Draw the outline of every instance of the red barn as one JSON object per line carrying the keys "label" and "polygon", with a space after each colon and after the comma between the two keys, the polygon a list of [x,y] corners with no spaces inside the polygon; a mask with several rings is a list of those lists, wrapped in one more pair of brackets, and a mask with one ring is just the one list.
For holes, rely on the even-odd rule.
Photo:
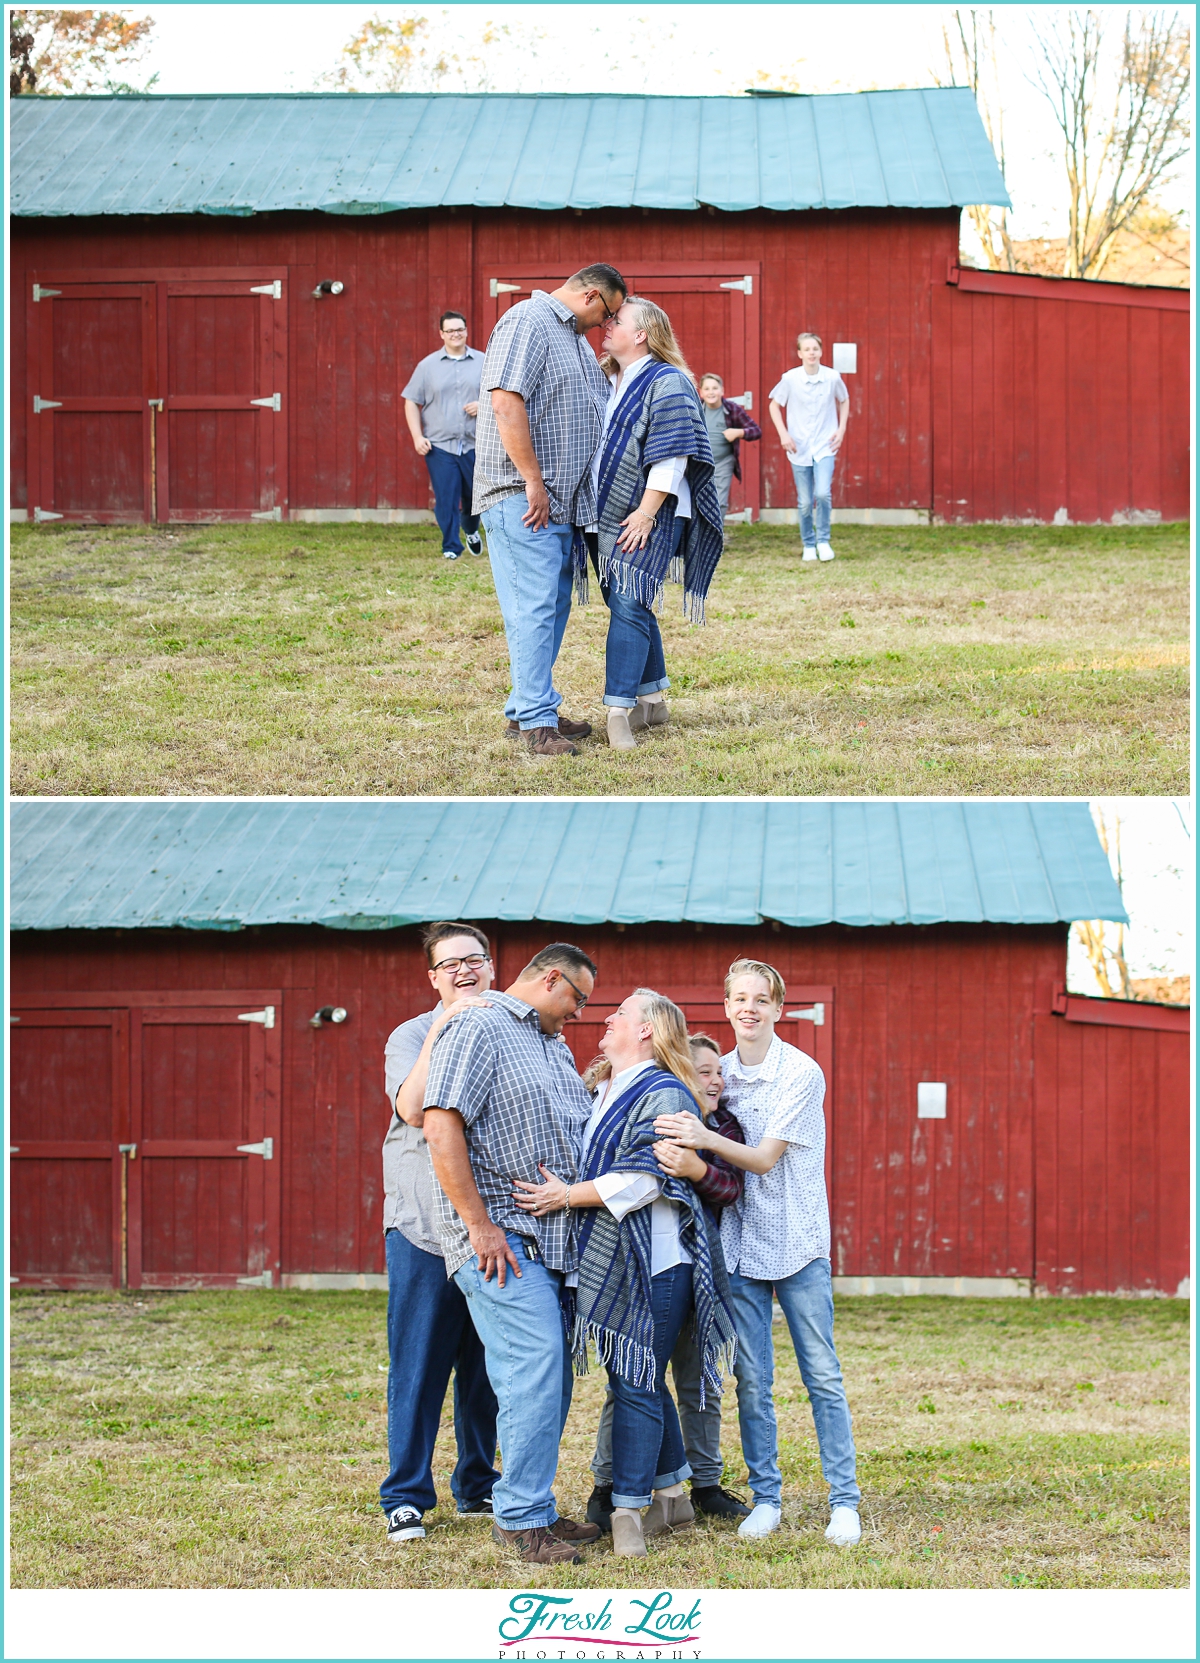
{"label": "red barn", "polygon": [[[1068,920],[1124,914],[1085,804],[439,804],[53,803],[13,805],[11,1270],[18,1284],[49,1287],[362,1286],[382,1278],[380,1145],[389,1115],[382,1087],[382,1047],[391,1028],[431,1004],[414,924],[437,917],[472,917],[490,932],[501,987],[547,939],[573,939],[600,963],[597,995],[569,1037],[580,1064],[594,1056],[604,1015],[635,985],[652,985],[678,1000],[693,1025],[726,1039],[721,987],[731,959],[748,954],[776,963],[789,986],[781,1035],[815,1056],[825,1071],[835,1275],[842,1291],[1186,1293],[1189,1261],[1188,1011],[1075,997],[1064,992]],[[917,1100],[922,1082],[945,1087],[941,1115]],[[322,1021],[319,1012],[341,1006],[345,1022]]]}
{"label": "red barn", "polygon": [[[1185,291],[959,271],[960,206],[1009,200],[969,90],[931,89],[808,97],[332,95],[75,98],[22,97],[11,102],[12,507],[14,518],[114,522],[273,519],[414,521],[429,518],[428,480],[406,434],[400,392],[446,304],[461,306],[480,345],[505,305],[599,257],[617,264],[633,287],[665,305],[695,370],[715,370],[760,415],[802,328],[817,330],[850,389],[853,421],[835,481],[835,517],[845,521],[1184,519],[1189,511],[1189,296]],[[792,520],[794,481],[777,443],[744,446],[745,482],[730,507],[748,518]]]}

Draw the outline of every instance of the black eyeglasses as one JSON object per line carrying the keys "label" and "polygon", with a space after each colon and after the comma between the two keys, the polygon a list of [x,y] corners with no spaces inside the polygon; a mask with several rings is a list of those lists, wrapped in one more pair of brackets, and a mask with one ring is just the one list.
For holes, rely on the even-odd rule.
{"label": "black eyeglasses", "polygon": [[587,1006],[589,996],[582,994],[575,983],[560,969],[559,973],[562,979],[566,981],[576,995],[576,1010],[581,1011]]}
{"label": "black eyeglasses", "polygon": [[614,320],[618,315],[622,302],[620,302],[616,311],[611,310],[608,306],[603,294],[599,289],[593,292],[595,292],[605,310],[606,320]]}
{"label": "black eyeglasses", "polygon": [[443,970],[455,972],[461,968],[477,970],[490,961],[487,955],[472,955],[464,958],[452,958],[441,961],[432,967],[434,972]]}

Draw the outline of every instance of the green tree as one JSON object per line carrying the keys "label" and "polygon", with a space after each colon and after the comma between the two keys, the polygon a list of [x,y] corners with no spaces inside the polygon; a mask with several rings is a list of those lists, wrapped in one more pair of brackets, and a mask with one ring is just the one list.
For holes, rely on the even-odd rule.
{"label": "green tree", "polygon": [[140,88],[131,85],[125,75],[140,64],[148,50],[154,25],[152,18],[132,19],[117,11],[89,10],[14,9],[9,11],[10,59],[10,96],[37,93],[133,92],[150,90],[157,76]]}

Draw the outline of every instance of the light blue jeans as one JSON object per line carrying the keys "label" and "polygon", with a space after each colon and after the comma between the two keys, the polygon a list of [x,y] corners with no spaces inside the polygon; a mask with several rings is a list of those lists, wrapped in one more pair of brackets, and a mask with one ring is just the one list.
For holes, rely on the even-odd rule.
{"label": "light blue jeans", "polygon": [[774,1363],[772,1328],[772,1291],[777,1298],[786,1319],[813,1413],[823,1474],[830,1485],[830,1505],[857,1508],[860,1501],[850,1414],[833,1337],[833,1304],[830,1260],[820,1257],[779,1283],[746,1278],[730,1270],[731,1301],[738,1342],[734,1367],[743,1453],[755,1502],[780,1506],[782,1481],[778,1460],[776,1415],[772,1394]]}
{"label": "light blue jeans", "polygon": [[529,501],[523,492],[503,499],[482,515],[495,588],[505,626],[509,651],[512,688],[504,714],[518,721],[522,731],[557,726],[561,696],[553,686],[553,672],[570,612],[572,584],[571,547],[574,527],[552,523],[536,532],[521,523]]}
{"label": "light blue jeans", "polygon": [[571,1402],[573,1378],[560,1303],[561,1274],[524,1257],[525,1237],[509,1232],[507,1238],[522,1271],[519,1280],[509,1266],[503,1290],[494,1276],[486,1282],[474,1256],[455,1273],[454,1280],[466,1298],[469,1312],[484,1349],[487,1373],[498,1404],[497,1429],[503,1473],[491,1492],[495,1519],[502,1529],[510,1531],[549,1526],[559,1517],[552,1488],[558,1462],[559,1446]]}
{"label": "light blue jeans", "polygon": [[831,524],[831,485],[837,456],[831,455],[806,466],[792,464],[798,496],[798,519],[803,546],[813,549],[817,543],[829,541]]}

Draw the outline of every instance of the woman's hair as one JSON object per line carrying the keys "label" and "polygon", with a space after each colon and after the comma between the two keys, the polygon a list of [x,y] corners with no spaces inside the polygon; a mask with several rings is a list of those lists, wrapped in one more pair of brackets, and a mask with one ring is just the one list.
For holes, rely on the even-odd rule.
{"label": "woman's hair", "polygon": [[[642,297],[631,295],[622,303],[634,308],[634,328],[645,332],[647,346],[651,356],[678,369],[694,381],[694,377],[676,341],[668,314],[653,302]],[[606,354],[599,365],[606,375],[612,375],[619,367],[611,355]]]}
{"label": "woman's hair", "polygon": [[723,1054],[719,1043],[711,1036],[703,1032],[697,1032],[689,1036],[689,1045],[694,1050],[698,1048],[708,1049],[719,1057]]}
{"label": "woman's hair", "polygon": [[786,998],[785,984],[778,971],[772,966],[763,962],[750,959],[739,959],[730,965],[725,981],[725,996],[728,1000],[731,985],[735,977],[746,975],[756,975],[764,979],[769,985],[772,1002],[777,1005],[782,1005]]}
{"label": "woman's hair", "polygon": [[[636,987],[630,996],[639,1000],[644,1020],[651,1025],[654,1061],[659,1067],[675,1076],[692,1097],[703,1115],[706,1106],[693,1062],[684,1014],[671,1000],[653,990]],[[612,1066],[606,1057],[591,1064],[583,1076],[585,1083],[592,1089],[612,1074]]]}

